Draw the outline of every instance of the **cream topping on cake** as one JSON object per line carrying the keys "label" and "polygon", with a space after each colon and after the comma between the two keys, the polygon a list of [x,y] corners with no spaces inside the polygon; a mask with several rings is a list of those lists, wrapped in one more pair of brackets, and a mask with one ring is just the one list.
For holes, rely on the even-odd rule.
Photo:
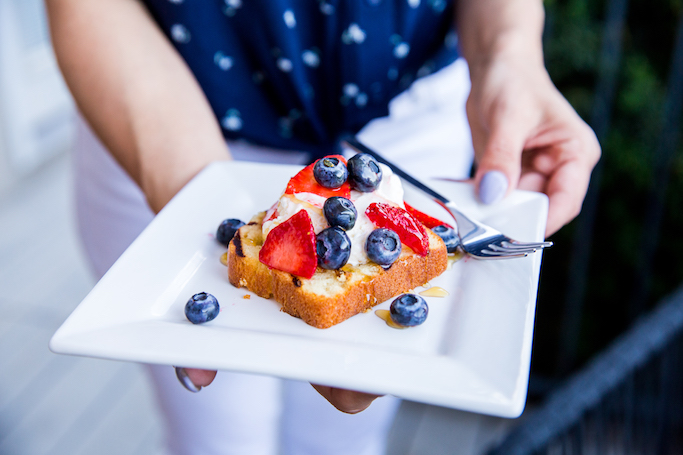
{"label": "cream topping on cake", "polygon": [[[369,193],[351,191],[351,200],[354,204],[358,214],[355,226],[347,232],[352,245],[349,259],[347,263],[355,266],[367,263],[368,259],[365,250],[365,243],[368,235],[375,229],[374,225],[364,213],[369,205],[375,202],[381,202],[405,208],[403,188],[399,177],[392,172],[390,168],[380,163],[382,170],[382,179],[377,189]],[[310,217],[316,234],[329,226],[322,209],[326,198],[310,193],[299,193],[292,195],[283,194],[276,205],[277,215],[274,219],[269,219],[272,213],[270,209],[263,224],[264,239],[272,229],[289,218],[300,210],[306,210]]]}
{"label": "cream topping on cake", "polygon": [[310,193],[301,193],[293,195],[285,194],[280,198],[276,207],[277,211],[277,216],[270,220],[271,211],[269,210],[266,216],[266,221],[263,222],[263,234],[265,238],[272,229],[288,219],[301,210],[306,210],[310,217],[316,234],[329,226],[323,214],[322,205],[319,207],[310,203],[304,198],[297,197],[302,195],[318,196]]}

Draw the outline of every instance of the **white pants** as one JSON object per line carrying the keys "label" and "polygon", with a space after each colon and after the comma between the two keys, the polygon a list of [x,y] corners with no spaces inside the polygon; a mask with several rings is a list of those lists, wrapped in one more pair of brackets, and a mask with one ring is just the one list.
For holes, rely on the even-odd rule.
{"label": "white pants", "polygon": [[[173,368],[169,366],[148,366],[167,425],[167,447],[170,454],[179,455],[239,454],[260,455],[325,455],[330,454],[377,455],[384,454],[387,435],[399,403],[394,397],[380,397],[366,410],[356,415],[347,415],[336,410],[308,384],[269,377],[225,372],[220,372],[212,384],[195,395],[187,391],[177,382]],[[420,178],[439,177],[465,178],[473,161],[471,139],[464,108],[469,88],[468,70],[464,61],[460,61],[429,77],[420,80],[390,103],[390,116],[373,121],[358,135],[362,140]],[[153,218],[141,191],[106,151],[85,125],[80,122],[75,153],[75,183],[78,223],[83,243],[96,275],[101,277]],[[304,164],[307,154],[287,153],[230,141],[229,146],[235,160]]]}

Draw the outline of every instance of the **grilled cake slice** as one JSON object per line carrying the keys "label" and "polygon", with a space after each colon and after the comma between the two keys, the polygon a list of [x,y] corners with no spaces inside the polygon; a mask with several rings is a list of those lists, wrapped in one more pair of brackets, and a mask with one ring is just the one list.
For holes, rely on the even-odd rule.
{"label": "grilled cake slice", "polygon": [[338,270],[328,270],[318,267],[312,278],[306,279],[278,270],[269,268],[259,260],[259,252],[264,242],[262,227],[265,211],[257,215],[246,225],[240,228],[228,247],[228,276],[230,283],[237,287],[243,287],[263,298],[272,298],[281,304],[282,311],[299,318],[310,325],[319,328],[328,328],[395,296],[420,286],[444,272],[448,263],[446,247],[441,238],[428,229],[429,251],[426,256],[420,256],[404,245],[400,257],[386,269],[372,262],[358,266],[346,265]]}

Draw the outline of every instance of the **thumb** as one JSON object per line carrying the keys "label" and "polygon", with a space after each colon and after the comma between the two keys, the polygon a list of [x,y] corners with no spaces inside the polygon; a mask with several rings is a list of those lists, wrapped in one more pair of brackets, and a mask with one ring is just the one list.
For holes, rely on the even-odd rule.
{"label": "thumb", "polygon": [[348,414],[356,414],[368,408],[373,401],[381,395],[353,391],[326,386],[311,384],[316,390],[336,408],[341,411]]}
{"label": "thumb", "polygon": [[479,158],[475,178],[475,185],[479,199],[482,203],[491,204],[500,201],[513,189],[517,187],[521,172],[521,160],[525,139],[520,133],[511,127],[513,122],[507,122],[508,126],[500,123],[492,127],[484,144],[484,149]]}

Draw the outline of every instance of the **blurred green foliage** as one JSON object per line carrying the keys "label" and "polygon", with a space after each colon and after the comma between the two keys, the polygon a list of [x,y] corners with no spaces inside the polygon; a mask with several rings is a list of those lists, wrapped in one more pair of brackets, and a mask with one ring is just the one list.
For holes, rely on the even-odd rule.
{"label": "blurred green foliage", "polygon": [[[577,367],[604,347],[631,324],[635,315],[628,313],[642,255],[640,248],[646,209],[652,202],[651,190],[662,181],[656,181],[653,170],[663,122],[663,110],[676,31],[683,8],[683,0],[629,1],[622,43],[622,51],[609,131],[601,138],[603,170],[593,233],[594,245],[586,267],[588,279],[579,337]],[[556,85],[583,118],[590,124],[599,67],[607,1],[571,0],[547,0],[546,7],[545,59],[548,70]],[[532,368],[532,373],[546,377],[556,377],[560,330],[568,285],[568,270],[577,225],[575,221],[553,236],[556,245],[545,253],[540,287]],[[653,276],[645,308],[649,309],[664,296],[683,284],[683,141],[679,140],[675,158],[668,170],[669,176],[664,217],[653,265]]]}

